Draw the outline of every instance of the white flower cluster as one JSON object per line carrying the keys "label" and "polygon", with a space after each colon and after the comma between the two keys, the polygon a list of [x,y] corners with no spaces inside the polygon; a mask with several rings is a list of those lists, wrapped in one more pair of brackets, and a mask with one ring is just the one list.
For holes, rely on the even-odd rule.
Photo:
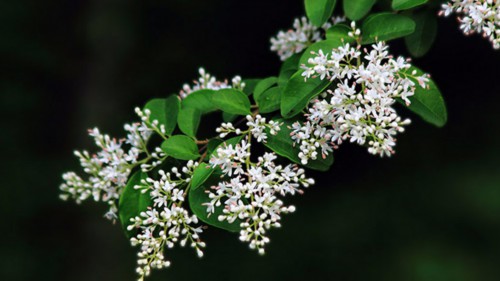
{"label": "white flower cluster", "polygon": [[[96,128],[89,130],[89,135],[94,138],[95,143],[100,150],[96,154],[91,154],[86,151],[75,151],[75,155],[79,158],[81,166],[86,174],[88,174],[88,179],[83,179],[74,172],[69,172],[62,175],[64,182],[60,187],[62,193],[59,197],[64,200],[71,198],[75,200],[78,204],[91,197],[96,201],[101,201],[106,202],[111,206],[105,216],[109,219],[113,220],[117,218],[116,214],[117,210],[116,202],[127,182],[130,172],[135,166],[140,165],[143,170],[146,170],[161,163],[166,154],[157,149],[152,155],[148,151],[146,144],[153,132],[164,132],[164,128],[158,125],[158,120],[149,121],[150,113],[147,109],[145,113],[136,108],[137,113],[142,120],[140,123],[126,124],[124,128],[127,133],[126,139],[120,139],[112,138],[108,135],[103,134]],[[145,159],[138,160],[141,153],[147,154]],[[128,146],[128,149],[124,148],[124,144]],[[148,164],[151,159],[154,162]]]}
{"label": "white flower cluster", "polygon": [[394,153],[395,139],[396,133],[405,131],[403,126],[410,123],[410,119],[402,120],[393,107],[398,97],[410,105],[409,99],[414,93],[416,85],[414,81],[418,81],[421,87],[426,87],[429,80],[428,75],[417,75],[416,71],[410,71],[411,64],[401,56],[395,59],[388,53],[388,47],[383,43],[373,44],[371,50],[364,49],[363,52],[356,48],[346,44],[325,54],[321,50],[308,60],[308,66],[303,65],[305,79],[313,78],[322,80],[327,79],[336,83],[334,90],[328,90],[312,101],[308,109],[307,121],[303,123],[298,123],[293,124],[292,139],[301,146],[300,160],[305,164],[311,159],[316,159],[319,149],[324,157],[345,140],[368,146],[369,153],[389,156]]}
{"label": "white flower cluster", "polygon": [[170,262],[165,260],[164,253],[165,248],[173,248],[177,242],[183,247],[188,244],[195,249],[199,257],[203,256],[202,248],[205,248],[205,243],[201,241],[199,236],[202,231],[201,226],[195,226],[198,222],[198,218],[194,215],[190,214],[187,209],[183,207],[186,195],[184,189],[191,179],[194,169],[199,165],[190,160],[180,171],[175,167],[170,172],[166,173],[162,170],[159,171],[160,179],[158,180],[148,178],[142,181],[140,185],[134,187],[144,193],[149,192],[153,201],[153,205],[136,217],[131,219],[132,224],[127,227],[128,230],[139,229],[139,233],[134,237],[130,239],[133,246],[140,246],[140,250],[138,254],[138,266],[136,270],[140,277],[139,280],[142,281],[145,276],[149,276],[151,269],[159,269],[170,266]]}
{"label": "white flower cluster", "polygon": [[[219,147],[210,160],[210,164],[214,167],[220,167],[223,173],[222,180],[216,186],[212,186],[209,195],[210,201],[207,205],[207,212],[212,215],[217,207],[223,206],[223,213],[217,217],[219,221],[226,221],[230,223],[239,223],[241,228],[240,235],[240,241],[249,242],[250,248],[257,249],[259,253],[264,254],[264,245],[270,242],[266,231],[272,227],[280,227],[281,215],[295,211],[295,206],[287,206],[278,197],[302,192],[300,186],[307,187],[314,183],[313,179],[306,178],[303,169],[299,169],[296,165],[279,166],[273,161],[278,157],[273,153],[266,153],[257,159],[257,163],[251,160],[251,136],[262,142],[262,129],[265,123],[261,117],[253,118],[247,116],[250,128],[242,141],[235,145],[228,145]],[[224,129],[230,131],[234,131],[232,125],[225,124]],[[278,130],[273,123],[274,133]]]}
{"label": "white flower cluster", "polygon": [[215,77],[206,72],[204,68],[199,68],[199,72],[200,76],[197,80],[193,81],[193,85],[184,84],[182,89],[179,94],[182,99],[186,97],[191,93],[198,90],[205,89],[217,90],[229,88],[233,88],[243,90],[245,86],[245,84],[240,76],[236,76],[232,79],[231,84],[226,80],[222,81],[218,81]]}
{"label": "white flower cluster", "polygon": [[299,53],[315,42],[322,40],[324,31],[329,28],[334,24],[345,21],[345,17],[333,17],[330,22],[325,23],[322,27],[315,26],[305,17],[294,19],[293,28],[286,31],[280,31],[275,37],[270,39],[271,43],[271,50],[277,52],[282,62],[296,53]]}
{"label": "white flower cluster", "polygon": [[256,115],[255,117],[248,115],[246,117],[248,129],[250,131],[242,131],[239,129],[234,127],[232,123],[222,123],[221,126],[216,129],[216,132],[218,132],[220,138],[224,138],[230,133],[234,133],[238,135],[244,134],[249,132],[256,138],[258,142],[263,142],[265,143],[268,137],[265,131],[267,127],[272,135],[274,135],[280,130],[280,123],[272,120],[266,123],[266,119],[260,115]]}
{"label": "white flower cluster", "polygon": [[442,5],[441,15],[448,16],[453,13],[459,14],[458,19],[460,23],[460,27],[466,35],[471,34],[476,32],[483,35],[483,36],[491,41],[494,49],[500,49],[500,2],[496,0],[452,0],[449,2]]}

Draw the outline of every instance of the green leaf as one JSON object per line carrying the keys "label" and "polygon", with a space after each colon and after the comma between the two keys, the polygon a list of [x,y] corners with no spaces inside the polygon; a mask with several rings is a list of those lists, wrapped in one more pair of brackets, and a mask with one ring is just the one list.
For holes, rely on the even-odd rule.
{"label": "green leaf", "polygon": [[289,79],[299,68],[299,62],[301,55],[302,54],[294,54],[286,60],[283,63],[280,69],[280,71],[278,79],[278,86],[284,88],[284,87],[287,83]]}
{"label": "green leaf", "polygon": [[245,85],[243,92],[248,95],[251,95],[254,91],[255,87],[260,80],[261,82],[261,79],[244,79],[243,82]]}
{"label": "green leaf", "polygon": [[226,122],[231,122],[235,120],[238,116],[239,115],[232,114],[225,112],[223,112],[222,115],[223,121]]}
{"label": "green leaf", "polygon": [[373,5],[375,4],[376,0],[344,0],[343,3],[343,8],[345,16],[351,20],[358,20],[362,18],[369,13]]}
{"label": "green leaf", "polygon": [[427,53],[430,49],[436,37],[437,31],[437,20],[433,10],[428,10],[424,11],[415,11],[410,17],[415,21],[416,25],[415,32],[405,37],[405,43],[410,54],[415,57],[421,57]]}
{"label": "green leaf", "polygon": [[141,184],[141,180],[146,178],[147,174],[139,170],[133,174],[129,179],[120,197],[119,202],[118,211],[121,224],[124,231],[128,238],[132,237],[136,231],[128,231],[127,226],[131,225],[130,219],[140,215],[140,213],[146,211],[148,206],[152,206],[152,200],[148,191],[144,193],[134,187]]}
{"label": "green leaf", "polygon": [[259,99],[260,95],[268,89],[270,88],[278,82],[278,78],[273,76],[261,80],[256,86],[254,92],[254,99],[257,100]]}
{"label": "green leaf", "polygon": [[220,180],[220,174],[214,173],[209,177],[203,185],[198,188],[194,189],[190,189],[189,194],[189,204],[192,212],[202,221],[209,225],[226,230],[232,232],[237,232],[241,229],[240,226],[241,221],[237,219],[234,223],[229,223],[226,221],[219,221],[218,218],[219,215],[223,214],[222,209],[223,211],[224,206],[216,207],[215,211],[209,216],[207,212],[207,208],[205,204],[210,202],[211,200],[208,196],[207,192],[211,186],[216,185]]}
{"label": "green leaf", "polygon": [[[294,144],[294,143],[290,135],[292,131],[291,127],[295,120],[290,120],[278,119],[274,121],[283,122],[281,129],[276,135],[271,135],[268,128],[267,130],[268,138],[265,146],[272,150],[277,154],[290,160],[301,165],[301,161],[298,155],[300,151],[299,144]],[[333,154],[331,153],[325,158],[319,158],[315,160],[310,160],[306,166],[308,168],[320,171],[327,171],[333,163]]]}
{"label": "green leaf", "polygon": [[187,97],[183,99],[181,105],[183,109],[188,107],[193,108],[199,110],[201,114],[205,114],[211,112],[216,111],[217,107],[212,103],[212,97],[216,91],[213,90],[204,89],[196,91],[189,94]]}
{"label": "green leaf", "polygon": [[259,106],[259,112],[262,113],[269,113],[280,109],[280,105],[282,88],[275,86],[277,87],[274,87],[270,88],[260,95],[258,101],[257,99],[257,103]]}
{"label": "green leaf", "polygon": [[378,13],[380,14],[375,14],[369,17],[364,21],[361,29],[362,33],[362,44],[370,44],[379,41],[387,41],[403,37],[410,34],[414,32],[415,28],[415,22],[410,18],[399,14],[385,13]]}
{"label": "green leaf", "polygon": [[200,163],[200,165],[194,170],[193,175],[191,179],[191,189],[196,189],[202,185],[210,176],[214,171],[214,169],[209,165],[205,163]]}
{"label": "green leaf", "polygon": [[223,141],[222,139],[218,138],[212,138],[214,139],[210,139],[207,145],[207,155],[210,157],[216,149]]}
{"label": "green leaf", "polygon": [[166,135],[170,136],[176,128],[178,116],[180,108],[180,101],[178,96],[176,95],[172,95],[167,98],[166,97],[165,106],[166,116],[165,127]]}
{"label": "green leaf", "polygon": [[[438,127],[441,127],[445,125],[447,121],[447,111],[445,103],[443,98],[437,86],[434,81],[430,80],[428,89],[425,89],[419,86],[417,80],[413,78],[409,78],[413,80],[416,85],[415,94],[409,98],[411,104],[408,108],[412,111],[418,115],[424,120]],[[420,76],[425,72],[415,67],[411,67],[406,73],[412,73],[413,69],[417,71],[416,76]],[[400,103],[405,104],[403,100],[399,100]]]}
{"label": "green leaf", "polygon": [[212,97],[212,101],[215,106],[219,109],[230,114],[243,115],[251,114],[250,108],[251,106],[250,101],[245,93],[239,90],[235,89],[223,89],[215,92]]}
{"label": "green leaf", "polygon": [[317,56],[311,53],[318,53],[319,50],[322,50],[325,54],[330,52],[334,49],[344,45],[344,43],[339,39],[328,39],[326,40],[320,41],[313,44],[307,48],[301,57],[299,63],[299,65],[307,65],[308,63],[309,58],[313,57]]}
{"label": "green leaf", "polygon": [[281,97],[281,115],[286,118],[289,118],[294,116],[301,112],[301,110],[305,108],[310,100],[314,97],[319,94],[327,88],[332,82],[327,79],[323,80],[311,78],[304,82],[304,78],[302,75],[303,70],[299,70],[292,76],[283,91]]}
{"label": "green leaf", "polygon": [[329,20],[332,15],[336,1],[337,0],[305,0],[304,3],[307,16],[314,25],[319,27]]}
{"label": "green leaf", "polygon": [[185,134],[193,138],[195,138],[200,123],[201,117],[201,113],[198,109],[190,107],[187,107],[182,109],[179,113],[178,117],[178,121],[179,129]]}
{"label": "green leaf", "polygon": [[354,38],[349,36],[348,33],[352,31],[352,29],[348,26],[344,24],[336,24],[328,29],[326,32],[326,36],[327,40],[330,40],[335,42],[339,42],[350,43],[355,42]]}
{"label": "green leaf", "polygon": [[198,158],[201,156],[198,152],[198,147],[194,140],[188,136],[182,135],[175,135],[172,136],[162,143],[161,148],[167,155],[180,160],[193,160]]}
{"label": "green leaf", "polygon": [[392,8],[395,10],[403,10],[410,9],[424,4],[429,1],[427,0],[393,0],[392,3]]}
{"label": "green leaf", "polygon": [[153,99],[149,101],[148,101],[144,107],[144,110],[148,110],[151,112],[150,117],[150,121],[157,120],[158,120],[159,124],[162,125],[166,126],[167,121],[166,110],[166,99]]}

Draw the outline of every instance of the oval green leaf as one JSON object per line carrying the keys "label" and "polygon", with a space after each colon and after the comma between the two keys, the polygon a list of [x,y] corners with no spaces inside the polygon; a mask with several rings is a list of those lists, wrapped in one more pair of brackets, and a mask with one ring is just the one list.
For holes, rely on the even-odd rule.
{"label": "oval green leaf", "polygon": [[197,159],[201,156],[198,152],[198,147],[194,140],[188,136],[182,135],[174,135],[169,138],[162,143],[161,148],[167,155],[180,160],[192,160]]}
{"label": "oval green leaf", "polygon": [[259,112],[262,113],[269,113],[280,109],[280,105],[282,88],[275,86],[277,87],[274,87],[270,88],[260,95],[258,101],[257,99],[257,103],[259,107]]}
{"label": "oval green leaf", "polygon": [[176,95],[172,95],[167,98],[166,99],[165,104],[166,116],[165,127],[166,135],[170,136],[176,128],[178,116],[180,108],[180,101],[178,96]]}
{"label": "oval green leaf", "polygon": [[329,20],[332,15],[335,6],[336,0],[306,0],[304,1],[306,13],[307,16],[314,25],[319,27]]}
{"label": "oval green leaf", "polygon": [[215,92],[214,90],[203,89],[191,93],[185,98],[183,99],[181,105],[183,109],[188,107],[197,109],[203,114],[209,113],[217,110],[217,108],[212,102],[212,97]]}
{"label": "oval green leaf", "polygon": [[404,10],[413,8],[424,4],[428,2],[428,0],[393,0],[392,3],[392,8],[395,10]]}
{"label": "oval green leaf", "polygon": [[145,106],[144,105],[144,110],[149,110],[151,114],[149,119],[152,123],[153,119],[158,121],[160,125],[164,125],[166,127],[167,120],[166,109],[166,99],[162,99],[158,98],[157,99],[153,99],[147,102]]}
{"label": "oval green leaf", "polygon": [[351,20],[358,20],[362,18],[369,13],[373,5],[375,4],[376,0],[344,0],[343,3],[343,8],[345,16]]}
{"label": "oval green leaf", "polygon": [[250,108],[251,106],[248,96],[241,91],[236,89],[224,89],[214,92],[212,98],[212,103],[219,109],[230,114],[243,115],[251,114]]}
{"label": "oval green leaf", "polygon": [[147,210],[148,206],[152,206],[152,200],[148,191],[144,193],[134,187],[141,184],[141,180],[147,178],[147,174],[139,170],[131,175],[121,195],[120,196],[118,209],[119,209],[118,213],[121,224],[124,231],[127,237],[129,238],[135,235],[136,231],[134,230],[128,232],[127,227],[131,224],[130,219],[140,215],[140,213]]}
{"label": "oval green leaf", "polygon": [[201,119],[201,112],[197,109],[191,107],[187,107],[182,109],[179,113],[178,117],[178,121],[179,129],[185,134],[193,138],[195,138]]}
{"label": "oval green leaf", "polygon": [[191,189],[196,189],[206,182],[210,176],[214,171],[214,169],[209,165],[205,163],[200,163],[200,165],[193,171],[193,175],[191,179]]}
{"label": "oval green leaf", "polygon": [[257,100],[259,99],[260,95],[268,89],[270,88],[278,82],[278,78],[273,76],[261,80],[256,86],[254,90],[254,99]]}
{"label": "oval green leaf", "polygon": [[278,80],[278,86],[284,88],[290,78],[299,68],[299,63],[301,55],[300,52],[299,54],[295,54],[293,55],[283,62],[282,66],[281,66],[279,75]]}
{"label": "oval green leaf", "polygon": [[361,29],[362,33],[362,44],[370,44],[379,41],[387,41],[406,36],[413,33],[415,30],[415,22],[410,18],[399,14],[385,13],[378,13],[380,14],[375,14],[369,17],[364,21]]}
{"label": "oval green leaf", "polygon": [[[447,121],[447,111],[445,103],[440,91],[434,81],[430,80],[429,87],[425,89],[419,86],[417,80],[410,77],[416,85],[415,94],[409,98],[411,104],[408,108],[415,113],[420,116],[423,120],[436,126],[441,127],[445,125]],[[414,70],[418,71],[416,75],[421,75],[425,72],[415,67],[411,67],[406,73],[410,73]],[[403,101],[399,100],[400,103],[405,104]]]}
{"label": "oval green leaf", "polygon": [[283,91],[281,97],[281,115],[286,118],[290,118],[300,113],[307,105],[311,99],[325,90],[331,83],[328,79],[323,80],[311,78],[304,82],[304,78],[302,75],[303,70],[299,70],[292,76]]}
{"label": "oval green leaf", "polygon": [[354,38],[349,36],[348,33],[352,31],[350,27],[344,24],[336,24],[328,29],[326,32],[326,36],[327,40],[329,40],[339,42],[349,43],[356,42]]}
{"label": "oval green leaf", "polygon": [[421,57],[429,51],[433,44],[435,40],[437,32],[437,20],[435,14],[431,9],[426,11],[415,11],[410,17],[415,21],[416,25],[415,32],[405,37],[405,43],[410,54],[415,57]]}

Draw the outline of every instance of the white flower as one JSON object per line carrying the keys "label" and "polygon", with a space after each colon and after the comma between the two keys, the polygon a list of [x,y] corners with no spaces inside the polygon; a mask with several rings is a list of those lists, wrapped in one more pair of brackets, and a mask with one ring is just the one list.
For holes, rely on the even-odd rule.
{"label": "white flower", "polygon": [[[111,138],[109,135],[103,134],[96,128],[89,130],[89,135],[94,138],[94,142],[100,150],[94,154],[84,151],[75,151],[75,155],[79,158],[82,167],[88,178],[84,179],[73,172],[63,174],[64,183],[60,187],[62,193],[59,197],[64,200],[71,198],[80,203],[90,197],[97,201],[107,202],[110,208],[105,217],[112,220],[116,219],[117,208],[116,204],[132,170],[136,166],[140,164],[143,170],[151,169],[160,163],[164,160],[165,155],[158,147],[153,153],[149,153],[146,145],[153,132],[162,133],[165,129],[158,125],[158,120],[150,120],[150,113],[135,109],[142,121],[137,123],[127,124],[123,127],[127,133],[126,139],[121,139]],[[145,161],[139,162],[139,156],[146,154]]]}
{"label": "white flower", "polygon": [[202,232],[202,228],[198,226],[198,218],[190,213],[182,206],[185,200],[185,194],[183,189],[190,180],[194,169],[199,165],[190,160],[181,170],[184,174],[179,173],[177,168],[173,168],[172,173],[166,173],[162,170],[159,171],[160,179],[156,180],[151,178],[141,181],[141,185],[134,187],[145,192],[149,192],[154,203],[149,207],[147,211],[143,212],[137,217],[131,219],[131,224],[127,228],[128,230],[139,229],[138,234],[130,240],[133,246],[140,246],[136,270],[139,275],[139,280],[143,280],[144,276],[149,276],[151,269],[159,269],[170,266],[170,261],[165,260],[164,252],[165,248],[173,248],[178,243],[182,246],[188,244],[195,249],[199,257],[203,256],[203,250],[205,243],[201,241],[199,236]]}
{"label": "white flower", "polygon": [[321,27],[315,27],[306,17],[302,17],[299,19],[294,19],[293,28],[286,31],[280,31],[275,37],[270,39],[271,43],[271,50],[277,52],[282,62],[296,53],[300,53],[312,44],[322,39],[322,33],[333,25],[346,20],[344,17],[332,17],[331,22],[327,22]]}
{"label": "white flower", "polygon": [[[326,53],[319,51],[316,56],[309,59],[308,64],[302,66],[305,78],[327,79],[335,82],[337,87],[333,90],[328,90],[312,101],[308,109],[307,120],[303,123],[298,122],[293,125],[292,138],[300,147],[299,157],[304,165],[311,159],[317,159],[319,152],[324,157],[345,140],[362,145],[367,145],[369,153],[389,156],[394,153],[395,139],[396,134],[404,131],[403,126],[409,124],[410,120],[399,117],[393,106],[398,97],[410,105],[409,97],[413,96],[416,87],[426,87],[429,80],[428,75],[416,75],[415,71],[410,71],[411,64],[403,58],[394,59],[389,53],[385,43],[380,42],[373,45],[370,51],[366,49],[362,52],[348,44]],[[419,85],[415,84],[412,79],[416,80]]]}
{"label": "white flower", "polygon": [[182,89],[179,94],[182,99],[186,97],[191,93],[198,90],[205,89],[217,90],[229,88],[233,88],[243,90],[245,86],[245,84],[240,76],[236,76],[231,80],[232,84],[231,84],[226,80],[222,81],[218,81],[215,77],[206,72],[204,68],[199,68],[199,72],[200,76],[197,80],[193,81],[193,85],[184,84]]}
{"label": "white flower", "polygon": [[[292,212],[296,209],[292,206],[286,206],[280,197],[302,192],[301,188],[314,184],[314,180],[305,177],[304,170],[299,168],[295,165],[279,166],[273,161],[278,157],[273,153],[267,153],[257,158],[259,162],[253,162],[250,158],[250,152],[251,146],[249,137],[248,136],[235,146],[230,145],[219,148],[210,160],[212,166],[221,168],[224,174],[220,182],[210,190],[209,196],[211,200],[207,205],[207,212],[212,215],[217,207],[224,206],[222,214],[217,219],[231,223],[239,221],[241,229],[240,234],[240,240],[249,243],[250,248],[257,249],[259,253],[263,254],[265,245],[270,242],[266,231],[273,227],[280,227],[281,215]],[[249,123],[254,129],[260,126],[259,118],[249,119]],[[258,131],[256,137],[250,130],[250,134],[257,138],[262,135]],[[240,170],[236,174],[234,170]]]}
{"label": "white flower", "polygon": [[496,0],[452,0],[447,3],[442,5],[442,10],[440,11],[440,15],[448,16],[453,13],[457,13],[460,24],[460,27],[466,35],[478,32],[477,33],[481,34],[492,42],[494,49],[500,49],[500,2]]}

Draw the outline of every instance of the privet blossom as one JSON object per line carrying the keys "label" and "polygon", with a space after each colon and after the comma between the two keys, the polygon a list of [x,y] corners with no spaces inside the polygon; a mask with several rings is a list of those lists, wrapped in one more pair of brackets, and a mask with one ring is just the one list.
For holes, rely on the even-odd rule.
{"label": "privet blossom", "polygon": [[448,16],[453,13],[458,14],[458,20],[460,23],[460,27],[466,35],[472,34],[477,32],[490,40],[495,50],[496,49],[500,49],[500,2],[496,0],[452,0],[447,3],[442,5],[441,15]]}
{"label": "privet blossom", "polygon": [[223,206],[223,213],[217,217],[219,221],[226,221],[230,223],[239,223],[241,228],[240,235],[240,241],[248,242],[251,249],[256,249],[261,254],[265,254],[264,246],[270,242],[267,232],[269,228],[280,227],[281,214],[293,213],[296,207],[284,204],[280,197],[302,193],[301,187],[307,187],[314,184],[314,180],[305,177],[304,170],[299,168],[295,165],[282,166],[275,163],[277,156],[273,153],[265,153],[257,158],[257,162],[251,161],[251,141],[253,137],[259,142],[265,142],[267,135],[264,130],[268,128],[270,134],[276,134],[280,125],[273,121],[267,122],[260,116],[253,117],[247,116],[249,131],[242,132],[229,123],[224,124],[218,131],[224,136],[228,133],[232,132],[245,135],[243,139],[235,145],[230,144],[218,148],[210,160],[210,164],[214,167],[219,167],[222,171],[222,180],[208,191],[211,201],[206,204],[208,213],[213,214],[216,208]]}
{"label": "privet blossom", "polygon": [[183,85],[182,89],[179,93],[180,97],[183,99],[193,92],[199,90],[204,89],[217,90],[229,88],[233,88],[243,90],[245,86],[245,84],[242,80],[240,76],[236,76],[232,79],[230,84],[227,80],[221,81],[217,81],[216,77],[206,72],[204,68],[199,68],[199,72],[200,76],[197,80],[193,81],[192,85],[187,84],[187,83]]}
{"label": "privet blossom", "polygon": [[151,177],[141,181],[141,185],[134,186],[143,193],[149,192],[153,203],[147,210],[136,217],[131,219],[132,223],[126,228],[130,231],[135,229],[139,230],[137,236],[130,239],[133,246],[139,246],[140,250],[138,254],[138,266],[136,270],[140,277],[139,280],[143,280],[145,276],[149,276],[152,269],[159,269],[170,266],[170,261],[165,260],[164,253],[165,248],[173,248],[177,243],[184,247],[187,243],[196,250],[199,257],[203,256],[203,250],[205,243],[201,241],[199,236],[202,231],[201,226],[198,226],[198,218],[184,207],[186,194],[185,189],[187,185],[190,181],[194,170],[199,164],[189,160],[186,166],[179,170],[176,166],[169,172],[159,171],[160,179],[156,180]]}
{"label": "privet blossom", "polygon": [[[91,197],[96,201],[108,202],[110,208],[105,216],[109,219],[116,219],[117,208],[116,204],[133,168],[140,165],[143,170],[147,170],[152,167],[157,165],[164,160],[165,155],[160,149],[156,149],[153,153],[149,153],[146,145],[151,135],[155,132],[164,133],[164,128],[158,125],[158,120],[150,120],[150,112],[136,109],[136,113],[138,114],[142,121],[137,123],[127,124],[123,127],[127,133],[126,139],[117,139],[101,133],[97,128],[89,130],[89,134],[94,140],[96,145],[100,150],[93,155],[87,151],[75,151],[74,153],[79,159],[84,172],[88,175],[88,179],[84,179],[74,172],[70,172],[63,174],[64,183],[60,187],[62,193],[59,197],[64,200],[71,198],[75,200],[78,204]],[[144,159],[139,160],[141,155],[144,155]],[[145,164],[150,160],[151,164]]]}
{"label": "privet blossom", "polygon": [[312,44],[323,39],[323,33],[334,24],[344,21],[345,17],[333,17],[330,22],[325,23],[321,28],[314,25],[305,17],[294,19],[293,28],[286,31],[281,31],[274,37],[270,39],[271,43],[271,50],[277,52],[281,60],[283,61],[290,57],[294,54],[302,52],[305,49]]}
{"label": "privet blossom", "polygon": [[[320,50],[309,59],[307,65],[302,65],[304,79],[317,79],[333,81],[336,87],[323,93],[317,98],[312,100],[308,109],[305,122],[297,122],[293,124],[292,138],[300,147],[301,152],[299,156],[305,165],[311,159],[316,159],[320,152],[324,157],[345,140],[369,147],[367,152],[381,156],[393,154],[397,133],[404,131],[404,126],[410,123],[410,119],[402,119],[397,113],[393,106],[398,97],[410,105],[409,97],[413,96],[418,83],[420,87],[426,87],[429,80],[428,75],[418,75],[416,70],[412,70],[410,62],[402,57],[393,58],[384,42],[380,42],[372,45],[370,50],[352,46],[347,44],[327,52]],[[360,33],[352,23],[353,30],[350,34],[357,37]]]}

